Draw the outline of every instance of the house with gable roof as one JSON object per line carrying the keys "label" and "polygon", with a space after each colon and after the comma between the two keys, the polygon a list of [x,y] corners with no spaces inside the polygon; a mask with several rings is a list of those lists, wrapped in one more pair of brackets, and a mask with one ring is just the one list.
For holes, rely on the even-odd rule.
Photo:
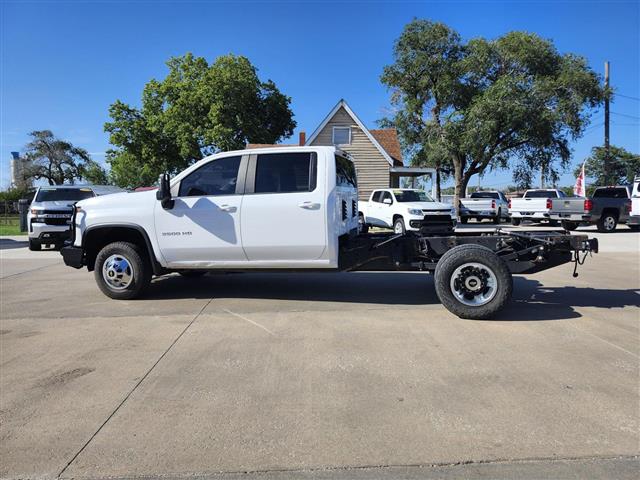
{"label": "house with gable roof", "polygon": [[[356,166],[360,201],[368,199],[372,191],[381,188],[398,188],[401,184],[401,177],[407,177],[413,179],[425,175],[434,178],[435,170],[431,168],[404,167],[401,149],[396,129],[392,128],[384,129],[368,129],[351,109],[345,100],[341,99],[332,109],[310,136],[306,138],[305,132],[300,132],[299,145],[314,146],[335,146],[348,153]],[[275,145],[259,144],[248,144],[247,148],[273,147]]]}

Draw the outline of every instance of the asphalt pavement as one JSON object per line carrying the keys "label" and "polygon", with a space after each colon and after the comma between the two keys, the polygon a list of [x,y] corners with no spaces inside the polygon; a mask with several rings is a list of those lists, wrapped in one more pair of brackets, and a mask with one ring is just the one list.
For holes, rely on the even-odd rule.
{"label": "asphalt pavement", "polygon": [[284,479],[295,478],[638,478],[640,446],[640,235],[623,227],[615,234],[599,235],[601,251],[579,269],[580,277],[572,278],[572,264],[534,275],[515,277],[513,303],[494,321],[459,320],[438,303],[430,274],[398,272],[388,273],[231,274],[189,279],[174,275],[155,279],[146,298],[134,301],[112,301],[100,293],[90,272],[64,267],[58,252],[28,252],[23,237],[0,238],[0,477],[5,478],[131,478],[135,477]]}

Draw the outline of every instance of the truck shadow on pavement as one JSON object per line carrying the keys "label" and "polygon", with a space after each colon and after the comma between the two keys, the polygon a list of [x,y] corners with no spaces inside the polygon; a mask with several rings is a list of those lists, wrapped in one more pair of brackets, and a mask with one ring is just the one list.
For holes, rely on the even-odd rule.
{"label": "truck shadow on pavement", "polygon": [[28,246],[28,241],[25,236],[25,240],[17,240],[4,238],[0,239],[0,250],[5,250],[12,249],[23,248]]}
{"label": "truck shadow on pavement", "polygon": [[[440,303],[434,288],[432,274],[399,272],[376,273],[355,272],[351,273],[262,273],[210,274],[200,278],[184,278],[178,275],[172,275],[155,279],[146,295],[145,300],[197,298],[238,299],[257,299],[291,301],[332,302],[406,306],[435,305]],[[622,290],[582,287],[547,287],[536,280],[515,276],[513,300],[494,320],[499,321],[538,321],[572,319],[583,316],[573,307],[620,308],[628,306],[640,307],[640,295],[634,289]]]}

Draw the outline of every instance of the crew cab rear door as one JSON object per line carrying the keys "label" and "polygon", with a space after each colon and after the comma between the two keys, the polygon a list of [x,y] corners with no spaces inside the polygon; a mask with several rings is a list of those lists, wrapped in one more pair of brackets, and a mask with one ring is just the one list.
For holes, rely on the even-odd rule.
{"label": "crew cab rear door", "polygon": [[242,248],[240,233],[240,216],[242,197],[248,155],[242,156],[237,155],[209,161],[190,173],[179,182],[178,195],[173,198],[174,202],[173,208],[165,210],[157,201],[154,215],[157,241],[163,256],[170,266],[214,266],[224,263],[246,262],[247,258]]}
{"label": "crew cab rear door", "polygon": [[[274,153],[252,154],[249,160],[241,218],[242,244],[249,261],[264,262],[311,261],[321,258],[327,243],[326,225],[327,211],[325,188],[326,167],[324,159],[319,159],[316,152],[280,152]],[[321,176],[318,174],[319,168],[323,168]]]}

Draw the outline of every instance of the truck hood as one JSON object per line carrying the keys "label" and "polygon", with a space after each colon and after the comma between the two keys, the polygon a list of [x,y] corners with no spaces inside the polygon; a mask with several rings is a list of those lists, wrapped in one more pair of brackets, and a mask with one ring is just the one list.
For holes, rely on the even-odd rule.
{"label": "truck hood", "polygon": [[50,210],[71,211],[74,202],[69,200],[62,200],[60,201],[54,201],[34,202],[31,204],[31,208],[42,209],[46,210]]}
{"label": "truck hood", "polygon": [[452,205],[440,202],[408,202],[402,203],[401,201],[400,205],[407,208],[434,211],[446,210],[449,211],[452,207]]}
{"label": "truck hood", "polygon": [[139,206],[145,202],[152,202],[156,201],[156,190],[148,190],[150,191],[132,192],[124,192],[94,197],[80,201],[76,204],[83,209],[98,209],[115,207],[119,207],[124,205],[128,205],[132,207]]}

